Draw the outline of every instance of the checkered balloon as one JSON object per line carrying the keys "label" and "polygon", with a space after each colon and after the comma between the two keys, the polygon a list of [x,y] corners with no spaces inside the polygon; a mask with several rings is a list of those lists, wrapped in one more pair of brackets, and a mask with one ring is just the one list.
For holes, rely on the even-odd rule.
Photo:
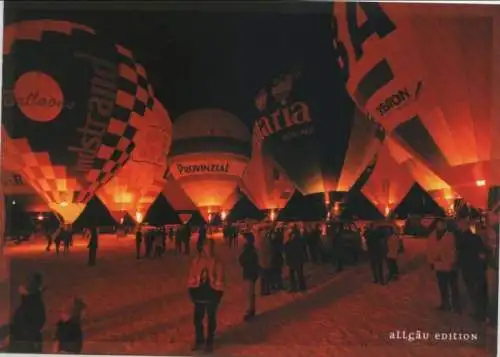
{"label": "checkered balloon", "polygon": [[76,219],[97,189],[111,179],[129,159],[135,147],[135,134],[142,124],[146,110],[153,107],[153,94],[148,82],[144,68],[136,62],[131,52],[121,46],[103,41],[92,28],[66,21],[44,20],[18,22],[4,28],[3,62],[5,67],[3,89],[3,116],[2,129],[21,162],[21,174],[65,220],[70,222]]}
{"label": "checkered balloon", "polygon": [[149,208],[161,192],[166,182],[164,178],[167,167],[167,154],[170,148],[172,136],[172,124],[168,112],[156,98],[154,101],[153,110],[146,110],[142,126],[138,129],[135,141],[136,146],[131,158],[124,166],[122,170],[105,185],[98,189],[97,196],[106,206],[118,223],[127,214],[139,223],[140,217],[145,217]]}

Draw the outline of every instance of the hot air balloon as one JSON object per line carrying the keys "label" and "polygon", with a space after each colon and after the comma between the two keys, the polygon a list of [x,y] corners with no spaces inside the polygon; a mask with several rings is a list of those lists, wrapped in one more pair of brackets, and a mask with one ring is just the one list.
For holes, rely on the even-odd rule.
{"label": "hot air balloon", "polygon": [[162,191],[165,184],[164,178],[167,167],[167,161],[166,156],[170,147],[172,126],[168,113],[160,102],[155,98],[152,110],[147,109],[142,121],[142,125],[138,130],[134,139],[135,148],[129,160],[115,177],[97,191],[97,195],[109,210],[118,223],[127,213],[140,224],[149,207]]}
{"label": "hot air balloon", "polygon": [[236,188],[250,157],[250,134],[242,122],[235,116],[222,110],[212,109],[203,109],[186,113],[174,121],[173,132],[173,141],[169,159],[169,172],[196,205],[204,217],[208,221],[209,214],[220,213],[223,204]]}
{"label": "hot air balloon", "polygon": [[50,209],[47,204],[33,188],[27,183],[25,181],[21,175],[10,171],[2,170],[1,175],[1,189],[4,195],[20,204],[25,212],[48,212]]}
{"label": "hot air balloon", "polygon": [[405,197],[408,193],[415,182],[413,178],[406,168],[398,164],[392,157],[387,146],[384,145],[377,154],[377,159],[376,164],[368,180],[363,186],[361,191],[377,208],[384,216],[388,217]]}
{"label": "hot air balloon", "polygon": [[5,69],[4,78],[2,135],[13,148],[10,152],[17,152],[21,161],[21,174],[48,203],[51,208],[62,216],[67,223],[73,222],[99,187],[109,181],[128,160],[134,148],[135,133],[141,125],[146,108],[151,109],[153,104],[152,90],[148,84],[144,68],[137,64],[131,52],[123,47],[103,41],[94,30],[86,26],[64,21],[37,20],[15,23],[4,28],[3,58]]}
{"label": "hot air balloon", "polygon": [[186,223],[191,219],[194,213],[198,211],[198,209],[191,199],[187,195],[183,190],[179,183],[168,173],[166,180],[162,193],[167,200],[171,206],[176,212],[181,222]]}
{"label": "hot air balloon", "polygon": [[372,3],[364,2],[333,3],[333,44],[337,54],[338,64],[344,74],[347,89],[358,106],[378,120],[408,152],[426,165],[467,201],[479,208],[486,208],[488,192],[496,192],[500,183],[500,157],[499,142],[495,134],[500,130],[500,87],[500,8],[494,6],[458,5]]}
{"label": "hot air balloon", "polygon": [[221,208],[220,217],[222,221],[225,221],[230,212],[234,207],[244,196],[244,195],[239,186],[238,186],[225,201],[222,205]]}
{"label": "hot air balloon", "polygon": [[264,156],[261,151],[259,146],[254,146],[252,153],[252,157],[243,175],[240,185],[241,189],[254,205],[262,211],[267,211],[269,218],[276,219],[279,210],[285,207],[295,190],[294,185],[290,182],[269,157]]}
{"label": "hot air balloon", "polygon": [[454,201],[460,197],[452,190],[449,184],[446,183],[426,166],[417,159],[409,154],[404,148],[395,141],[392,137],[388,136],[385,140],[385,145],[389,151],[393,160],[406,169],[420,186],[429,193],[434,200],[444,211],[450,215],[453,215],[455,211]]}
{"label": "hot air balloon", "polygon": [[254,125],[254,147],[260,145],[263,155],[271,159],[303,195],[332,191],[346,192],[350,190],[374,156],[381,142],[376,137],[378,127],[358,110],[352,115],[339,114],[340,99],[335,99],[335,91],[325,83],[330,78],[317,66],[304,67],[304,71],[296,71],[279,76],[272,84],[259,92],[255,100],[255,104],[260,113]]}

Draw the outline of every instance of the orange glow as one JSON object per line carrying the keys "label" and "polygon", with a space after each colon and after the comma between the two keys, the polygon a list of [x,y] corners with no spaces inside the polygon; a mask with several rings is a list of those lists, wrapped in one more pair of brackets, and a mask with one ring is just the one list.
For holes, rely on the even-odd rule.
{"label": "orange glow", "polygon": [[477,187],[481,187],[486,186],[486,181],[484,180],[476,180],[476,185]]}
{"label": "orange glow", "polygon": [[241,189],[245,194],[260,210],[273,209],[280,209],[285,207],[295,190],[293,184],[277,166],[272,160],[264,155],[261,150],[261,146],[254,143],[252,151],[252,157],[243,175],[240,185]]}
{"label": "orange glow", "polygon": [[[15,22],[4,28],[3,63],[16,62],[16,49],[19,44],[29,52],[36,53],[28,65],[17,66],[11,77],[4,83],[5,94],[11,104],[3,106],[6,125],[2,124],[2,155],[6,155],[6,166],[17,170],[47,204],[69,224],[75,220],[99,187],[113,177],[129,157],[130,149],[133,149],[133,134],[140,126],[142,121],[134,111],[142,112],[138,107],[124,102],[124,98],[140,101],[145,104],[151,99],[152,91],[148,83],[144,69],[134,61],[132,53],[124,48],[111,42],[107,46],[95,31],[89,27],[66,21],[46,19]],[[111,101],[107,106],[109,110],[99,118],[99,130],[90,129],[91,118],[86,115],[86,105],[78,105],[92,96],[90,83],[92,74],[86,71],[90,63],[81,59],[77,53],[90,60],[90,51],[94,56],[91,61],[98,58],[116,67],[116,86],[107,87]],[[131,88],[124,90],[121,80],[130,78],[124,66],[135,76]],[[128,55],[130,66],[119,65],[120,54]],[[66,144],[53,146],[53,140],[62,133]],[[83,46],[76,35],[80,31],[85,33],[87,40]],[[74,68],[65,74],[65,79],[61,81],[59,68]],[[81,89],[78,93],[68,94],[69,86],[74,86]],[[92,134],[92,149],[85,148],[88,136]],[[15,133],[11,131],[14,123],[32,123],[28,125],[18,125]],[[116,148],[104,143],[111,137]],[[32,130],[24,130],[33,124],[37,127]],[[55,45],[59,48],[57,53],[51,50]],[[27,100],[35,93],[31,105]],[[47,63],[57,63],[57,66],[46,66]],[[57,34],[55,39],[45,34]]]}
{"label": "orange glow", "polygon": [[44,216],[40,214],[37,216],[37,220],[42,221],[44,220]]}
{"label": "orange glow", "polygon": [[224,221],[227,217],[227,213],[226,211],[222,211],[221,214],[221,220],[222,220]]}
{"label": "orange glow", "polygon": [[271,221],[275,221],[277,216],[276,213],[277,212],[273,209],[270,211],[269,218]]}
{"label": "orange glow", "polygon": [[65,223],[70,224],[74,222],[78,218],[85,208],[86,204],[80,203],[69,203],[66,201],[59,203],[49,202],[48,204],[50,209],[60,214],[63,218]]}
{"label": "orange glow", "polygon": [[136,212],[135,217],[136,222],[140,224],[141,223],[143,222],[143,218],[144,218],[142,213],[140,212]]}
{"label": "orange glow", "polygon": [[387,217],[390,213],[405,197],[415,182],[412,176],[404,166],[398,164],[392,157],[388,148],[385,144],[379,152],[375,167],[368,180],[362,188],[362,193],[376,206],[380,213]]}
{"label": "orange glow", "polygon": [[452,189],[451,186],[438,176],[418,159],[409,154],[399,143],[390,136],[386,138],[385,143],[393,159],[402,167],[406,168],[411,174],[415,181],[431,195],[436,203],[446,212],[451,201],[458,197],[457,196]]}
{"label": "orange glow", "polygon": [[226,200],[221,207],[222,211],[230,212],[232,209],[236,204],[243,196],[239,188],[236,188],[233,192]]}
{"label": "orange glow", "polygon": [[[193,111],[185,114],[176,120],[173,130],[173,139],[172,152],[169,156],[169,174],[178,182],[182,189],[200,210],[202,214],[209,207],[216,211],[221,211],[224,204],[235,190],[250,158],[245,154],[241,153],[240,146],[250,145],[250,134],[242,122],[232,114],[219,110],[211,110],[207,109]],[[239,143],[238,148],[230,148],[220,151],[220,144],[224,144],[227,139]],[[204,147],[199,147],[199,141],[206,143]],[[198,143],[192,147],[188,147],[190,142]]]}
{"label": "orange glow", "polygon": [[[381,26],[392,29],[383,36],[367,34],[362,44],[362,55],[356,50],[348,20],[346,3],[336,2],[333,11],[336,32],[334,44],[342,43],[347,54],[342,59],[349,71],[346,87],[353,98],[364,111],[371,114],[412,156],[422,162],[469,203],[478,208],[487,208],[488,188],[500,185],[500,164],[498,132],[500,132],[500,54],[500,12],[495,8],[489,6],[421,4],[404,5],[387,2],[378,4],[386,20]],[[374,90],[361,99],[363,79],[379,63],[383,64],[392,79],[378,85],[374,82],[369,83]],[[361,17],[372,16],[357,8],[355,21],[364,21]]]}
{"label": "orange glow", "polygon": [[153,109],[147,110],[134,139],[136,146],[131,158],[114,178],[104,186],[98,190],[97,195],[111,212],[127,212],[134,218],[136,209],[145,213],[163,189],[165,182],[163,177],[167,167],[166,157],[171,143],[171,122],[167,112],[159,101],[155,99]]}

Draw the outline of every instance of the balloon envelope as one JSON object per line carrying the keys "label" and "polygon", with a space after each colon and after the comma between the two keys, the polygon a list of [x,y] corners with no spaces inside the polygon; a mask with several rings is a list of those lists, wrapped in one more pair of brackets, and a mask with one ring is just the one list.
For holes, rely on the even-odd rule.
{"label": "balloon envelope", "polygon": [[500,153],[497,135],[500,129],[500,22],[500,10],[497,6],[461,5],[446,6],[434,4],[407,4],[352,2],[334,3],[333,18],[334,46],[349,92],[358,105],[386,127],[399,142],[414,156],[418,158],[448,183],[465,199],[476,207],[485,208],[487,204],[488,190],[500,185]]}
{"label": "balloon envelope", "polygon": [[119,220],[127,213],[135,219],[145,214],[158,195],[162,191],[165,184],[164,178],[167,167],[167,156],[171,141],[171,132],[172,126],[168,113],[160,102],[155,98],[152,110],[147,110],[135,137],[135,148],[130,159],[112,180],[99,189],[97,193],[100,199],[112,213],[115,219]]}
{"label": "balloon envelope", "polygon": [[175,120],[173,128],[173,140],[171,152],[169,156],[169,172],[200,210],[206,220],[210,212],[218,212],[226,200],[236,188],[249,160],[250,154],[250,134],[242,122],[233,115],[224,111],[215,109],[203,109],[187,113]]}
{"label": "balloon envelope", "polygon": [[411,155],[396,141],[389,135],[385,140],[385,145],[389,151],[393,160],[406,169],[420,186],[429,193],[436,203],[446,212],[452,209],[454,200],[458,197],[449,184],[444,181],[420,161]]}
{"label": "balloon envelope", "polygon": [[242,180],[240,185],[241,189],[257,208],[261,210],[281,209],[285,207],[295,190],[294,186],[284,175],[270,158],[263,155],[259,146],[255,146],[252,153],[252,157],[243,175]]}
{"label": "balloon envelope", "polygon": [[275,162],[302,194],[309,194],[333,191],[349,191],[375,154],[381,142],[375,138],[377,126],[357,110],[354,115],[339,114],[337,103],[332,97],[335,93],[326,82],[331,79],[314,66],[304,66],[304,70],[287,73],[276,78],[271,84],[260,91],[254,101],[260,113],[254,127],[254,146],[261,145],[263,154]]}
{"label": "balloon envelope", "polygon": [[400,166],[391,156],[388,148],[384,145],[377,154],[377,160],[374,168],[368,180],[363,186],[361,190],[364,195],[371,201],[384,216],[388,216],[399,204],[406,196],[415,182],[411,175],[404,166]]}
{"label": "balloon envelope", "polygon": [[131,52],[123,47],[102,41],[92,28],[64,21],[44,20],[18,22],[4,28],[3,65],[10,70],[4,72],[3,115],[2,130],[7,142],[15,148],[5,152],[15,152],[21,163],[21,173],[48,203],[50,207],[60,214],[69,223],[75,220],[98,188],[110,180],[128,160],[134,148],[134,138],[146,109],[151,109],[153,104],[152,91],[147,81],[144,68],[136,63]]}

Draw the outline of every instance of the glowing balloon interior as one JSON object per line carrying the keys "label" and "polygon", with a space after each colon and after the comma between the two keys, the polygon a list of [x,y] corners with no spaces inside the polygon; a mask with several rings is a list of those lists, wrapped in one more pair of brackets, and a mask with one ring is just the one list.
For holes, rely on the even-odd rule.
{"label": "glowing balloon interior", "polygon": [[170,148],[172,127],[169,115],[160,102],[155,98],[152,110],[147,110],[134,139],[135,149],[130,159],[118,174],[105,185],[98,190],[97,195],[110,211],[117,221],[127,213],[135,219],[137,213],[145,215],[150,206],[161,192],[166,182],[164,178],[167,167],[167,161],[166,156]]}
{"label": "glowing balloon interior", "polygon": [[12,69],[4,73],[4,85],[2,135],[13,148],[5,151],[15,153],[21,162],[21,174],[48,203],[51,208],[62,216],[68,224],[75,220],[98,188],[109,181],[128,160],[135,146],[134,139],[146,109],[153,106],[152,90],[148,84],[144,68],[137,64],[131,52],[119,45],[107,44],[90,27],[64,21],[46,20],[17,22],[4,28],[3,62],[6,67]]}
{"label": "glowing balloon interior", "polygon": [[209,212],[219,212],[223,204],[236,188],[249,160],[250,154],[250,134],[242,122],[232,114],[219,110],[206,109],[187,113],[178,118],[174,123],[172,148],[169,158],[169,172],[196,205],[207,221]]}
{"label": "glowing balloon interior", "polygon": [[384,145],[379,152],[375,167],[368,180],[362,188],[362,192],[377,208],[384,216],[388,217],[405,197],[415,182],[412,176],[404,166],[400,166],[391,156],[388,148]]}
{"label": "glowing balloon interior", "polygon": [[251,159],[244,173],[240,184],[240,188],[251,201],[261,210],[281,209],[285,207],[295,190],[293,183],[290,182],[269,157],[264,156],[259,145],[254,145]]}
{"label": "glowing balloon interior", "polygon": [[438,205],[446,212],[453,208],[453,202],[459,197],[452,189],[450,185],[445,182],[433,172],[428,167],[412,156],[390,136],[388,136],[385,141],[385,145],[391,155],[392,159],[396,161],[401,166],[405,168],[412,176],[419,185],[427,191]]}
{"label": "glowing balloon interior", "polygon": [[500,130],[500,23],[500,9],[496,6],[417,4],[372,3],[366,2],[336,2],[333,7],[333,42],[338,64],[344,75],[347,89],[359,107],[379,121],[408,151],[431,169],[465,199],[477,208],[486,208],[488,204],[488,194],[500,187],[500,143],[497,137]]}

